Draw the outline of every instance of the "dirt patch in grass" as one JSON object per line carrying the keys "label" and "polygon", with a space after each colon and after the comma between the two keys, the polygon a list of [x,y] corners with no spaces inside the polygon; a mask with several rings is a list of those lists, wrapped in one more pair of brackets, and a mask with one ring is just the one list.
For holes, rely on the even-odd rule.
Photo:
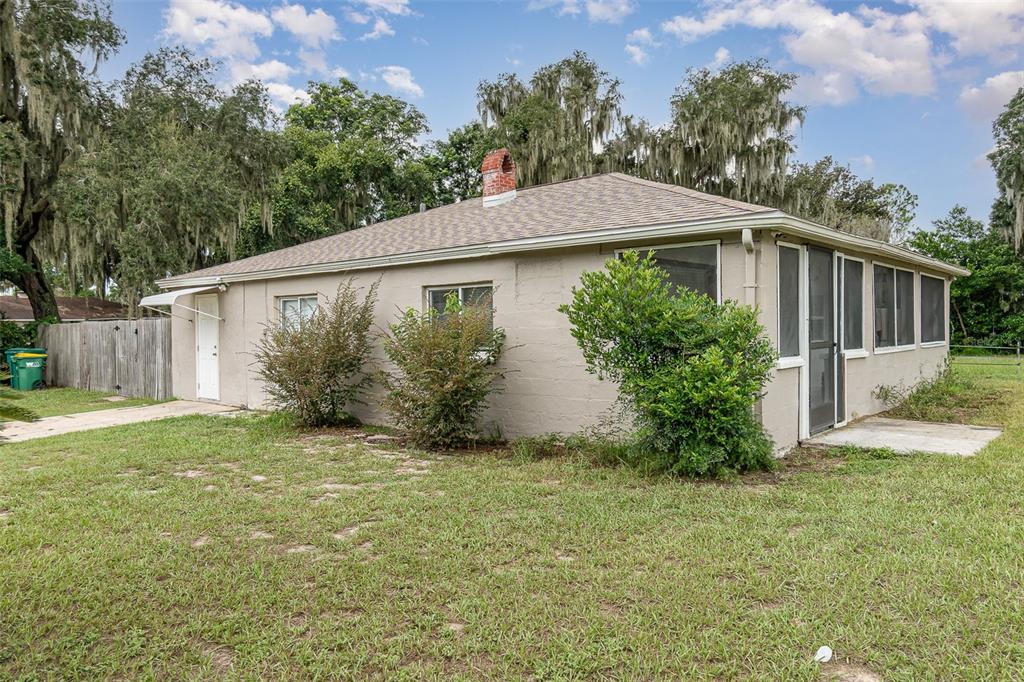
{"label": "dirt patch in grass", "polygon": [[227,674],[234,665],[235,656],[235,652],[233,648],[225,645],[218,645],[210,643],[204,643],[202,646],[203,652],[209,659],[214,670],[220,674]]}
{"label": "dirt patch in grass", "polygon": [[827,664],[822,666],[822,680],[829,682],[882,682],[882,677],[865,667],[853,664],[841,663],[835,664]]}

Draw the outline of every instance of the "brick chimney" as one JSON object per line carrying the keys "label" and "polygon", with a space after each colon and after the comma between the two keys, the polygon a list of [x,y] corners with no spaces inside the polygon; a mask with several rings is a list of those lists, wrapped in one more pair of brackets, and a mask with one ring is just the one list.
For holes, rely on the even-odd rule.
{"label": "brick chimney", "polygon": [[485,155],[481,168],[483,183],[483,207],[489,207],[498,205],[516,198],[516,167],[509,152],[505,147],[491,152]]}

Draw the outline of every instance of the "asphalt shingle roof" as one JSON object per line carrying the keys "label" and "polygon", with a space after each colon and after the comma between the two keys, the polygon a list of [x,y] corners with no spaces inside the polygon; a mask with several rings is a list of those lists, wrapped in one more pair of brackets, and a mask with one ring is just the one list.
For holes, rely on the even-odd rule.
{"label": "asphalt shingle roof", "polygon": [[510,240],[561,235],[604,229],[733,217],[776,210],[707,194],[676,186],[644,180],[618,173],[608,173],[519,190],[515,199],[499,205],[485,208],[477,198],[394,219],[272,252],[219,265],[168,279],[167,284],[185,278],[251,274],[280,269],[370,258],[394,256],[448,248],[479,245]]}

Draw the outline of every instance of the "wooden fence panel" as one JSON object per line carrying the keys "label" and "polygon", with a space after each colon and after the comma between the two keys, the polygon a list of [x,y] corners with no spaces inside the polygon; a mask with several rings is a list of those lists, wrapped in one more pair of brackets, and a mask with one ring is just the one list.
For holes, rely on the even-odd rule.
{"label": "wooden fence panel", "polygon": [[124,320],[44,325],[40,327],[40,345],[46,347],[49,355],[46,371],[46,382],[52,386],[68,386],[115,393],[130,397],[148,397],[158,399],[171,398],[171,322],[169,318],[146,318],[138,320]]}

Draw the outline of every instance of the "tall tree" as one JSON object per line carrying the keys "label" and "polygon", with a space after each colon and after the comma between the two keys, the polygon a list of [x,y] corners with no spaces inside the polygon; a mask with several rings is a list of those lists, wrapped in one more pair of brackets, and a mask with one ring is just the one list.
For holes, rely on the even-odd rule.
{"label": "tall tree", "polygon": [[106,282],[113,282],[121,299],[131,304],[158,278],[232,259],[240,225],[253,206],[262,230],[272,230],[269,188],[283,158],[280,134],[272,130],[274,118],[265,89],[258,82],[246,82],[225,93],[215,83],[218,65],[180,49],[167,49],[145,56],[114,86],[117,104],[112,106],[103,133],[93,141],[87,154],[69,166],[59,187],[58,223],[66,227],[54,243],[51,258],[65,267],[71,289],[90,283],[102,292]]}
{"label": "tall tree", "polygon": [[482,189],[481,164],[486,153],[500,146],[495,129],[484,127],[480,122],[472,122],[450,132],[447,138],[435,141],[426,162],[434,176],[435,187],[434,200],[437,205],[447,204],[473,197],[480,196]]}
{"label": "tall tree", "polygon": [[285,115],[284,136],[290,148],[291,158],[272,188],[274,227],[273,233],[263,232],[251,217],[240,249],[243,255],[259,253],[326,236],[362,225],[407,214],[418,209],[420,202],[432,202],[434,178],[423,158],[416,140],[428,131],[424,115],[413,106],[395,97],[365,92],[350,80],[342,79],[337,83],[309,83],[310,102],[292,105]]}
{"label": "tall tree", "polygon": [[993,123],[994,149],[988,156],[995,172],[1000,196],[997,201],[1004,205],[1002,209],[1009,209],[1013,218],[1007,222],[1007,236],[1018,253],[1024,252],[1024,88],[1020,88]]}
{"label": "tall tree", "polygon": [[646,177],[682,185],[702,191],[760,204],[778,205],[784,195],[786,170],[789,157],[794,152],[792,127],[804,121],[805,110],[783,99],[796,82],[796,74],[776,72],[763,59],[730,64],[717,73],[706,69],[691,70],[672,99],[672,124],[651,140]]}
{"label": "tall tree", "polygon": [[899,242],[904,239],[915,215],[918,198],[902,185],[889,183],[878,185],[872,180],[860,178],[847,167],[835,163],[830,155],[813,164],[798,163],[793,165],[786,181],[784,200],[779,205],[792,213],[840,230],[885,241]]}
{"label": "tall tree", "polygon": [[478,110],[485,126],[494,126],[499,142],[510,149],[516,161],[521,184],[526,186],[580,177],[602,170],[600,150],[613,136],[619,119],[621,97],[618,80],[611,77],[583,52],[576,51],[573,56],[537,70],[527,85],[514,74],[501,74],[496,81],[482,81],[478,87]]}
{"label": "tall tree", "polygon": [[963,266],[972,272],[969,276],[955,279],[950,286],[950,297],[952,341],[956,343],[985,343],[997,345],[1012,345],[1024,339],[1024,264],[1000,232],[971,217],[963,206],[955,206],[945,218],[934,221],[933,229],[914,231],[907,243],[911,248],[937,259]]}
{"label": "tall tree", "polygon": [[66,164],[74,159],[99,128],[98,84],[82,61],[90,55],[97,63],[111,54],[122,43],[123,35],[111,20],[109,5],[102,0],[0,0],[0,208],[7,246],[29,265],[11,279],[29,298],[36,320],[59,316],[53,289],[47,279],[43,254],[58,236],[54,218],[53,191]]}

